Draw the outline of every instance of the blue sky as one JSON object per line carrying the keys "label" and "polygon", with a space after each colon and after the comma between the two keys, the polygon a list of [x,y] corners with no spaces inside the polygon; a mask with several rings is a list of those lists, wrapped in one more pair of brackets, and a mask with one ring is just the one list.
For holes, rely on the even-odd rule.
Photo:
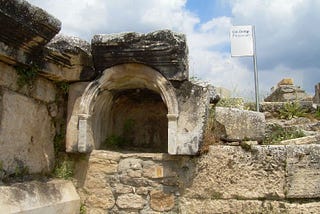
{"label": "blue sky", "polygon": [[314,85],[320,81],[320,28],[317,27],[320,22],[320,1],[316,0],[187,0],[45,0],[29,0],[29,2],[44,9],[62,21],[62,29],[61,33],[78,37],[90,41],[94,34],[114,33],[132,31],[144,33],[161,29],[169,29],[186,34],[189,48],[189,56],[190,74],[208,82],[215,86],[222,86],[232,91],[234,96],[243,96],[250,99],[254,97],[253,63],[250,57],[242,58],[230,57],[230,49],[229,30],[232,25],[255,25],[256,33],[258,66],[259,74],[260,94],[265,96],[270,92],[270,88],[286,77],[293,77],[296,84],[307,90],[309,94],[314,94]]}

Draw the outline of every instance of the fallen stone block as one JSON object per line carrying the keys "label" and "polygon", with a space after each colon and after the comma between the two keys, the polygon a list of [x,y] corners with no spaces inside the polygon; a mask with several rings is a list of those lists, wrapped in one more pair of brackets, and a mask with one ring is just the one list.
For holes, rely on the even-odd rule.
{"label": "fallen stone block", "polygon": [[261,141],[264,139],[265,129],[265,117],[263,113],[237,109],[233,108],[215,107],[214,124],[214,130],[215,136],[225,141],[249,141],[247,140],[256,141]]}
{"label": "fallen stone block", "polygon": [[53,180],[48,182],[41,182],[35,181],[31,182],[21,183],[14,184],[10,186],[0,186],[0,213],[15,213],[38,214],[42,213],[51,214],[78,214],[80,210],[80,198],[75,189],[72,182],[63,180]]}

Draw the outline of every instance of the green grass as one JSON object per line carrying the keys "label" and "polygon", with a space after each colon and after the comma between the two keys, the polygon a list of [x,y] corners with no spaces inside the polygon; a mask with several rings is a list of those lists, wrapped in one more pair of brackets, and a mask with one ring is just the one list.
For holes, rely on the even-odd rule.
{"label": "green grass", "polygon": [[277,144],[282,141],[285,140],[293,139],[303,137],[306,135],[300,130],[285,129],[279,125],[273,125],[272,129],[271,127],[271,132],[266,136],[263,142],[263,144]]}

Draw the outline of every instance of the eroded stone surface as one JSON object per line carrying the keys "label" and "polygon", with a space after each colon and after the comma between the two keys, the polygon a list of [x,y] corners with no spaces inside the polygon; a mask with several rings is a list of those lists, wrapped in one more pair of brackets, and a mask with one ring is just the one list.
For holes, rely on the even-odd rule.
{"label": "eroded stone surface", "polygon": [[79,213],[80,203],[80,199],[73,185],[70,181],[57,180],[53,180],[48,182],[27,182],[14,184],[10,186],[0,186],[0,213],[50,213],[73,214]]}
{"label": "eroded stone surface", "polygon": [[193,155],[198,153],[200,143],[203,141],[203,135],[206,124],[210,99],[214,93],[213,89],[209,86],[204,87],[190,82],[184,82],[176,90],[179,106],[178,128],[176,148],[171,152],[169,151],[170,154],[180,154]]}
{"label": "eroded stone surface", "polygon": [[188,79],[188,61],[187,57],[188,53],[185,35],[176,33],[167,30],[157,31],[146,34],[141,34],[132,32],[128,33],[99,35],[95,35],[92,40],[92,50],[94,58],[94,63],[95,67],[99,72],[115,65],[134,62],[137,63],[142,63],[150,66],[158,70],[169,80],[179,80],[179,81]]}
{"label": "eroded stone surface", "polygon": [[287,182],[286,188],[287,190],[287,198],[313,198],[320,197],[320,175],[320,145],[310,145],[305,145],[295,146],[293,145],[287,146]]}
{"label": "eroded stone surface", "polygon": [[174,196],[173,194],[164,193],[163,191],[159,191],[155,190],[150,192],[150,206],[153,210],[162,212],[171,210],[174,206],[175,203]]}
{"label": "eroded stone surface", "polygon": [[54,136],[54,128],[46,106],[37,102],[32,99],[11,91],[3,90],[0,105],[1,117],[0,148],[0,160],[2,160],[4,169],[9,173],[14,173],[16,167],[27,167],[30,173],[34,173],[47,172],[51,170],[53,166],[54,158],[53,140]]}
{"label": "eroded stone surface", "polygon": [[214,121],[215,119],[214,126],[215,126],[214,131],[216,136],[222,140],[229,141],[237,141],[248,140],[261,141],[264,139],[265,127],[265,118],[263,113],[243,110],[232,108],[216,107],[215,112]]}
{"label": "eroded stone surface", "polygon": [[284,198],[285,172],[285,162],[286,154],[284,146],[252,146],[251,151],[247,151],[237,146],[211,146],[208,154],[202,157],[198,163],[198,172],[196,172],[191,186],[187,188],[184,197],[195,198],[219,199],[222,198],[245,198],[249,199],[266,198]]}
{"label": "eroded stone surface", "polygon": [[0,37],[0,59],[13,64],[17,62],[24,63],[28,63],[29,59],[34,55],[60,31],[61,26],[61,22],[57,19],[50,15],[45,11],[37,7],[33,6],[26,1],[14,0],[10,1],[0,0],[0,26],[2,30]]}
{"label": "eroded stone surface", "polygon": [[143,208],[147,202],[144,198],[138,195],[134,194],[129,194],[125,195],[120,195],[118,198],[116,203],[119,208],[128,209],[139,209],[137,210],[143,209]]}
{"label": "eroded stone surface", "polygon": [[93,64],[91,53],[91,47],[89,43],[79,38],[71,36],[61,35],[57,35],[46,45],[45,54],[46,62],[42,70],[42,74],[51,79],[58,81],[85,81],[94,79],[99,73],[94,69]]}
{"label": "eroded stone surface", "polygon": [[213,200],[207,199],[203,200],[199,199],[191,199],[181,198],[181,206],[180,212],[183,214],[218,214],[222,213],[245,214],[268,213],[277,214],[281,214],[286,213],[291,214],[312,213],[314,214],[319,213],[320,207],[320,202],[307,202],[303,203],[283,201],[275,201],[267,200],[263,201],[253,200],[237,200],[233,199],[229,200]]}

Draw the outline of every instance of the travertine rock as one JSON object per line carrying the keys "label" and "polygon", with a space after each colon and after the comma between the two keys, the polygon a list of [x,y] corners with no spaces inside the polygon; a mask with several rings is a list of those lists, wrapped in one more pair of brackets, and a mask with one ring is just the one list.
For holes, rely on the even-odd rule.
{"label": "travertine rock", "polygon": [[80,203],[80,199],[73,184],[69,181],[59,180],[53,180],[48,182],[37,182],[35,181],[31,182],[17,183],[10,186],[0,186],[0,213],[49,213],[70,214],[74,214],[79,213]]}
{"label": "travertine rock", "polygon": [[313,135],[299,138],[286,140],[281,141],[280,144],[285,145],[293,145],[310,144],[320,144],[320,136],[319,134],[317,135]]}
{"label": "travertine rock", "polygon": [[115,199],[112,192],[111,188],[106,186],[107,187],[95,189],[90,189],[88,192],[89,196],[87,197],[86,204],[88,207],[99,208],[106,210],[106,209],[110,209],[114,206],[115,202]]}
{"label": "travertine rock", "polygon": [[139,195],[134,194],[130,193],[131,194],[122,195],[118,196],[116,203],[119,208],[126,209],[139,209],[137,210],[143,209],[147,202],[144,198]]}
{"label": "travertine rock", "polygon": [[47,103],[54,102],[56,99],[57,91],[56,87],[54,83],[42,77],[38,76],[35,80],[32,86],[25,85],[24,87],[20,88],[17,83],[19,77],[14,67],[11,66],[7,64],[0,62],[0,86],[2,86],[11,90],[16,91],[25,95]]}
{"label": "travertine rock", "polygon": [[2,160],[4,169],[9,173],[14,173],[16,167],[27,167],[30,173],[48,172],[52,169],[54,162],[54,153],[53,144],[54,134],[55,134],[53,125],[46,106],[32,99],[14,92],[5,90],[2,90],[0,94],[2,94],[0,101],[1,129],[0,136],[0,160]]}
{"label": "travertine rock", "polygon": [[198,153],[199,146],[203,140],[203,136],[206,125],[210,100],[214,93],[213,89],[209,86],[204,87],[190,82],[185,81],[176,90],[179,106],[178,128],[177,137],[177,141],[175,150],[176,151],[170,154],[180,154],[193,155]]}
{"label": "travertine rock", "polygon": [[17,62],[22,63],[26,63],[28,64],[33,57],[38,54],[45,44],[49,42],[60,30],[61,26],[61,22],[43,10],[30,4],[26,1],[22,0],[9,0],[11,1],[1,0],[0,3],[0,26],[1,30],[0,39],[0,59],[9,63],[16,64]]}
{"label": "travertine rock", "polygon": [[261,141],[264,139],[265,127],[265,118],[263,113],[243,110],[232,108],[216,107],[215,110],[214,127],[215,136],[222,140],[229,141],[239,141],[246,140]]}
{"label": "travertine rock", "polygon": [[79,38],[70,36],[60,35],[60,34],[56,36],[46,45],[45,54],[46,63],[44,65],[44,69],[42,69],[42,74],[48,78],[58,81],[82,81],[91,80],[95,78],[98,74],[93,67],[93,63],[91,53],[91,47],[89,43]]}
{"label": "travertine rock", "polygon": [[287,192],[286,196],[289,198],[315,198],[320,197],[320,178],[319,174],[320,162],[320,145],[310,144],[312,145],[302,145],[298,146],[292,145],[287,146],[287,165],[286,169],[287,177],[287,184],[286,186]]}
{"label": "travertine rock", "polygon": [[176,33],[167,30],[163,30],[145,34],[141,34],[132,32],[128,33],[99,35],[95,35],[92,40],[92,51],[96,70],[101,71],[118,64],[131,63],[142,63],[147,65],[156,69],[169,80],[184,80],[188,79],[188,60],[187,58],[188,52],[185,35]]}
{"label": "travertine rock", "polygon": [[295,202],[263,200],[264,201],[254,200],[234,200],[236,199],[226,200],[195,199],[191,199],[181,198],[181,214],[218,214],[222,213],[243,214],[269,213],[276,214],[284,214],[282,213],[295,214],[310,213],[315,214],[319,213],[320,207],[320,202],[309,202],[301,203]]}
{"label": "travertine rock", "polygon": [[173,194],[164,193],[163,191],[155,190],[150,192],[150,206],[153,210],[162,212],[165,211],[169,211],[173,208],[175,203],[174,196]]}
{"label": "travertine rock", "polygon": [[210,199],[212,198],[217,199],[224,198],[222,199],[238,198],[247,199],[270,198],[284,198],[284,192],[283,188],[285,184],[285,166],[286,154],[284,146],[252,146],[251,151],[247,151],[237,146],[211,146],[208,154],[203,156],[198,163],[198,172],[196,172],[191,186],[185,190],[185,194],[184,197]]}

